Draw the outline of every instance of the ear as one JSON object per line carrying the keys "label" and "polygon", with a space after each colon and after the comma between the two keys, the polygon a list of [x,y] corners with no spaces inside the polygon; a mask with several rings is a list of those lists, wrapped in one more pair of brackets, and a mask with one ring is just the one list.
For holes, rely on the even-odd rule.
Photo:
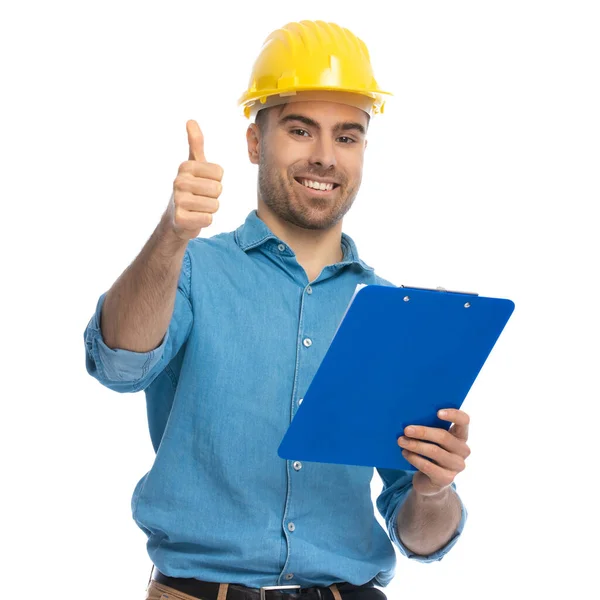
{"label": "ear", "polygon": [[246,137],[247,141],[249,158],[251,163],[255,164],[259,164],[259,158],[260,130],[256,124],[253,123],[249,125],[246,133]]}

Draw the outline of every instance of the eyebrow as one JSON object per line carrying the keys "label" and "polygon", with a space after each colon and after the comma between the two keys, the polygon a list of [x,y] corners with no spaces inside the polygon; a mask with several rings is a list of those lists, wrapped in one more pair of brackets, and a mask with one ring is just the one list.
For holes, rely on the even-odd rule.
{"label": "eyebrow", "polygon": [[[279,124],[283,125],[288,122],[293,121],[298,121],[303,123],[308,126],[318,130],[322,130],[320,124],[308,117],[298,114],[289,114],[279,119]],[[357,122],[338,122],[334,127],[334,131],[346,131],[355,130],[364,135],[366,134],[365,126]]]}

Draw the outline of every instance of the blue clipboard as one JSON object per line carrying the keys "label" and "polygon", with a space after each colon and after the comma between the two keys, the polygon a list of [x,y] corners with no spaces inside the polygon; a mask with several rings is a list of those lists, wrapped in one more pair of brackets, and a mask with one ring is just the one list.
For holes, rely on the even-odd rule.
{"label": "blue clipboard", "polygon": [[407,425],[412,424],[449,429],[451,424],[439,419],[436,414],[440,408],[460,408],[470,389],[514,310],[514,303],[507,299],[482,297],[476,294],[417,288],[368,285],[356,293],[278,449],[278,456],[286,459],[415,471],[414,467],[403,458],[397,440]]}

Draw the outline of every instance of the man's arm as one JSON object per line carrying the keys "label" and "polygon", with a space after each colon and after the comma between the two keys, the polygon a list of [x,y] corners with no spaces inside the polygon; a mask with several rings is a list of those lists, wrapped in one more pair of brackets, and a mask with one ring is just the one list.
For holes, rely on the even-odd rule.
{"label": "man's arm", "polygon": [[449,430],[419,426],[407,426],[398,441],[405,459],[418,470],[413,474],[408,471],[397,471],[385,469],[378,469],[384,483],[384,488],[377,501],[378,508],[386,522],[390,537],[404,555],[422,562],[441,560],[459,538],[466,522],[467,512],[455,490],[454,480],[457,474],[465,469],[465,461],[471,452],[467,444],[470,417],[465,412],[454,409],[438,411],[438,418],[452,423]]}
{"label": "man's arm", "polygon": [[204,154],[204,139],[200,129],[195,121],[188,121],[189,160],[180,165],[169,205],[156,229],[136,259],[116,281],[106,295],[101,314],[101,329],[105,344],[112,349],[116,348],[141,353],[148,352],[158,347],[166,334],[173,311],[182,262],[189,240],[198,236],[202,228],[211,225],[213,215],[219,208],[218,198],[222,190],[221,179],[224,171],[220,166],[206,162]]}
{"label": "man's arm", "polygon": [[430,496],[421,495],[412,488],[398,512],[396,523],[398,537],[407,548],[416,555],[426,556],[434,553],[446,546],[455,534],[461,521],[462,511],[462,504],[454,489],[450,487],[436,495]]}
{"label": "man's arm", "polygon": [[158,347],[166,334],[173,311],[179,276],[187,242],[178,238],[168,231],[163,219],[133,263],[127,268],[108,291],[102,308],[101,323],[102,336],[107,346],[113,349],[117,348],[137,352],[147,352]]}

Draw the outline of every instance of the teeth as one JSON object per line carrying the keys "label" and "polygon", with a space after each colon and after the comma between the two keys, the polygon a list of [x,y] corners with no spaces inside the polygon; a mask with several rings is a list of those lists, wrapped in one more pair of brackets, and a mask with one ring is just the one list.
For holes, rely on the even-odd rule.
{"label": "teeth", "polygon": [[306,179],[303,179],[302,182],[304,186],[311,188],[324,191],[332,191],[334,184],[330,183],[318,182]]}

